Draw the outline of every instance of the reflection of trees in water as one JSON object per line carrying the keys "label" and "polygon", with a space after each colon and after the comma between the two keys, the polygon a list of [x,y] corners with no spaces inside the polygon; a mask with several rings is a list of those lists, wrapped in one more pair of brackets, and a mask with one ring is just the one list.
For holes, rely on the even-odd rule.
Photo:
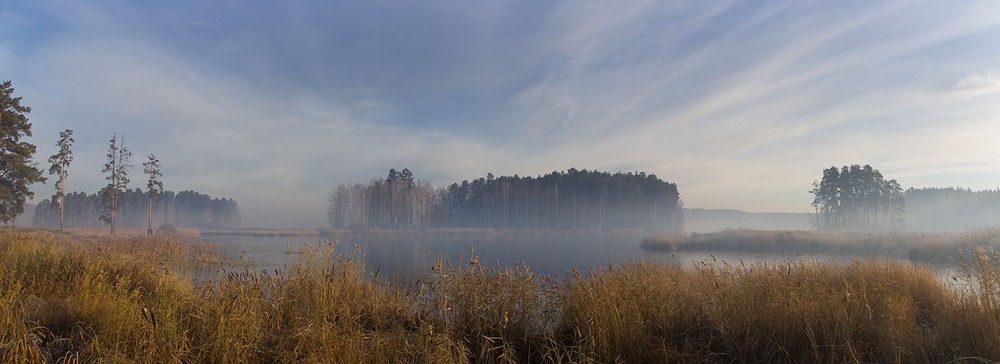
{"label": "reflection of trees in water", "polygon": [[262,268],[281,268],[286,259],[293,259],[295,255],[285,255],[287,251],[301,249],[307,240],[317,244],[339,241],[335,252],[349,258],[354,252],[355,243],[359,245],[368,272],[379,271],[379,277],[391,280],[401,276],[410,277],[428,273],[439,257],[447,259],[453,264],[469,264],[471,246],[482,265],[491,266],[497,263],[505,267],[512,267],[522,261],[536,274],[561,275],[571,274],[571,268],[576,267],[582,271],[605,267],[639,259],[661,260],[662,256],[645,254],[640,247],[641,236],[626,234],[516,234],[475,235],[463,234],[432,234],[354,235],[324,236],[313,238],[292,238],[228,235],[212,235],[203,239],[220,243],[228,259],[237,259],[244,250],[247,258],[259,263]]}

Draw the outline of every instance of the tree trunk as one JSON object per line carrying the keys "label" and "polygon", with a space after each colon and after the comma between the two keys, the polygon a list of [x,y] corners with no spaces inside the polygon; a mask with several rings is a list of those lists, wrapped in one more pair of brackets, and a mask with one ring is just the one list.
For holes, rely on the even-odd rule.
{"label": "tree trunk", "polygon": [[60,175],[60,231],[63,231],[64,227],[64,218],[65,196],[65,166],[63,166]]}
{"label": "tree trunk", "polygon": [[153,235],[152,224],[152,214],[153,196],[152,191],[149,191],[149,195],[148,214],[148,222],[147,235]]}

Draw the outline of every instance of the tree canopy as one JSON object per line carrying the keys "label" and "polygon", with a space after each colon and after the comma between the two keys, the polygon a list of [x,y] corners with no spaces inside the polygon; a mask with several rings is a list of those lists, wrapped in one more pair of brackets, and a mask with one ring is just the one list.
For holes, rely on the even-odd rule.
{"label": "tree canopy", "polygon": [[818,229],[895,229],[903,227],[902,216],[905,206],[902,190],[896,179],[885,180],[881,173],[869,165],[862,166],[855,164],[850,166],[831,167],[823,171],[822,179],[814,183],[811,192],[814,196],[812,205],[816,210],[816,225]]}
{"label": "tree canopy", "polygon": [[27,188],[32,183],[45,181],[41,170],[37,168],[32,159],[37,148],[32,144],[20,139],[31,136],[31,124],[28,119],[27,114],[31,111],[30,107],[21,105],[21,97],[15,97],[11,81],[5,81],[0,84],[0,221],[10,223],[23,211],[26,199],[31,198],[35,194]]}
{"label": "tree canopy", "polygon": [[407,168],[400,172],[390,170],[387,179],[376,179],[367,184],[340,185],[330,193],[328,214],[331,227],[363,229],[374,227],[387,228],[459,227],[576,230],[608,230],[618,228],[639,228],[653,230],[681,230],[683,226],[682,206],[676,185],[661,180],[654,175],[643,173],[615,173],[570,169],[564,172],[553,172],[540,177],[495,176],[491,173],[475,180],[452,184],[435,190],[428,182],[416,182]]}

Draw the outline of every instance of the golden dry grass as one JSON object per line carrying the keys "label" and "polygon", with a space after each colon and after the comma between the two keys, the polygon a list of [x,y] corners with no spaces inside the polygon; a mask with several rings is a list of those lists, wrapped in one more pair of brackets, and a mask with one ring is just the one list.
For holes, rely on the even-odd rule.
{"label": "golden dry grass", "polygon": [[801,362],[932,362],[1000,360],[1000,254],[984,248],[966,254],[964,285],[947,285],[925,267],[886,261],[859,261],[849,264],[794,262],[742,265],[708,262],[685,268],[636,262],[552,281],[523,267],[506,268],[484,262],[473,254],[453,262],[442,259],[426,274],[406,283],[388,283],[374,279],[363,266],[363,257],[337,255],[329,243],[311,244],[281,270],[263,271],[230,268],[209,283],[195,284],[176,268],[192,260],[215,265],[208,248],[163,237],[93,241],[62,234],[0,231],[0,362],[270,363],[275,362],[402,363],[432,363]]}

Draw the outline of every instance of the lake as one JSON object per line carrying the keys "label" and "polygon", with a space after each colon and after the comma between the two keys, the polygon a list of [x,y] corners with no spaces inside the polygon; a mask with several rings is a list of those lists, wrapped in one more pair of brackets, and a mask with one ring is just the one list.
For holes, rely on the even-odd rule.
{"label": "lake", "polygon": [[[853,256],[822,254],[794,254],[784,255],[752,253],[710,252],[656,252],[642,250],[640,243],[645,236],[625,234],[507,234],[485,235],[357,235],[333,237],[287,237],[205,234],[200,238],[205,241],[216,242],[227,259],[243,259],[252,263],[255,270],[281,268],[285,262],[308,243],[325,245],[327,241],[336,242],[336,252],[349,256],[354,254],[356,243],[364,257],[367,269],[385,278],[414,277],[428,272],[441,256],[456,264],[469,262],[470,251],[480,258],[481,263],[511,267],[523,262],[533,272],[555,278],[572,274],[574,268],[582,272],[638,260],[687,266],[697,262],[719,262],[731,264],[809,260],[827,262],[849,262],[859,257]],[[957,266],[932,266],[943,279],[957,275]],[[879,258],[891,260],[907,261],[905,256]]]}

